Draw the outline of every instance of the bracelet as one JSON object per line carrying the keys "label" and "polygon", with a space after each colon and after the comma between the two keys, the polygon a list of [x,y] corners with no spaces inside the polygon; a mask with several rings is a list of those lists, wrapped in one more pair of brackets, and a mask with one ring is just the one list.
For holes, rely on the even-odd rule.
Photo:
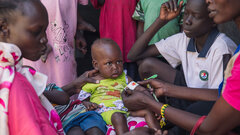
{"label": "bracelet", "polygon": [[165,120],[166,122],[165,114],[165,110],[169,105],[168,104],[164,104],[161,108],[161,117],[162,117],[160,121],[160,125],[162,129],[164,125],[165,127],[166,123]]}
{"label": "bracelet", "polygon": [[196,123],[191,131],[191,134],[189,135],[194,135],[196,131],[202,123],[206,117],[207,116],[203,116],[201,117],[200,117]]}

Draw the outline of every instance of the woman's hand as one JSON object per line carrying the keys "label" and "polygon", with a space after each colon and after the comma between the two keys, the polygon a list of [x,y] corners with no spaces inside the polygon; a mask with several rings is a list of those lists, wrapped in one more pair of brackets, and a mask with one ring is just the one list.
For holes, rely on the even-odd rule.
{"label": "woman's hand", "polygon": [[169,1],[163,4],[162,5],[160,10],[160,14],[159,16],[160,20],[166,21],[167,22],[177,17],[180,13],[183,6],[183,1],[181,1],[179,7],[177,3],[178,3],[178,0],[169,0]]}
{"label": "woman's hand", "polygon": [[148,106],[148,102],[154,101],[154,99],[147,95],[142,92],[136,91],[126,90],[122,92],[122,97],[124,105],[124,106],[128,108],[128,110],[132,111],[146,109]]}
{"label": "woman's hand", "polygon": [[82,53],[84,56],[87,52],[87,43],[84,37],[83,32],[84,31],[78,30],[77,31],[75,37],[75,44],[77,49],[82,52]]}
{"label": "woman's hand", "polygon": [[84,20],[83,19],[78,12],[77,23],[77,29],[75,37],[75,42],[76,48],[80,51],[85,55],[87,52],[87,43],[84,37],[84,36],[83,32],[85,31],[96,32],[96,29],[90,24]]}
{"label": "woman's hand", "polygon": [[67,85],[63,86],[62,89],[66,92],[67,92],[69,96],[71,96],[75,94],[78,94],[81,90],[83,85],[87,83],[98,83],[101,81],[93,79],[93,77],[94,77],[97,72],[98,74],[98,70],[94,70],[96,69],[88,71],[87,71],[80,76],[72,82]]}
{"label": "woman's hand", "polygon": [[81,89],[83,85],[85,85],[87,83],[99,83],[99,80],[96,80],[92,78],[96,75],[97,72],[98,74],[98,70],[92,69],[94,70],[87,71],[80,76],[75,80],[73,81],[75,82],[73,82],[76,88],[77,89]]}
{"label": "woman's hand", "polygon": [[151,87],[152,88],[151,91],[153,91],[157,97],[162,96],[164,96],[167,91],[167,89],[168,91],[170,86],[171,88],[171,84],[166,83],[161,81],[157,79],[149,79],[151,80],[146,80],[138,82],[140,85],[145,85],[149,84]]}

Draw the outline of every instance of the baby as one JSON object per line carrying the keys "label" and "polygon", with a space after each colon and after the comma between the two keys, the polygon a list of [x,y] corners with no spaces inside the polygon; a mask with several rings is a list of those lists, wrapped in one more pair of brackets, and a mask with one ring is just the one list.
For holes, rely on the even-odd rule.
{"label": "baby", "polygon": [[[127,112],[127,108],[125,108],[122,101],[121,94],[124,89],[131,80],[123,71],[123,61],[121,52],[119,46],[113,40],[109,39],[98,39],[93,43],[92,48],[92,57],[93,59],[92,63],[94,68],[99,71],[93,79],[100,80],[99,84],[88,83],[82,87],[82,90],[79,95],[79,99],[82,100],[84,105],[90,110],[94,110],[100,113],[106,123],[110,125],[113,125],[117,134],[122,134],[128,131],[127,120],[126,121]],[[144,110],[143,116],[144,116],[147,123],[149,127],[153,128],[160,129],[159,123],[157,122],[152,113]]]}

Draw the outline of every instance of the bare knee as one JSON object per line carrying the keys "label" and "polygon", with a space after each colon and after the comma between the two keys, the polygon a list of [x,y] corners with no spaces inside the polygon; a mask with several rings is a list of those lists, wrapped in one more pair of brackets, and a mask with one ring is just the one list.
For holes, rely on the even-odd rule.
{"label": "bare knee", "polygon": [[104,133],[97,127],[93,127],[91,128],[86,131],[85,132],[86,135],[104,135]]}
{"label": "bare knee", "polygon": [[84,135],[84,133],[82,129],[81,130],[80,126],[76,126],[74,127],[73,127],[70,129],[69,130],[67,133],[67,135]]}
{"label": "bare knee", "polygon": [[125,119],[126,119],[123,113],[117,112],[116,112],[112,115],[111,119],[112,123],[121,121]]}
{"label": "bare knee", "polygon": [[144,58],[146,59],[142,60],[139,66],[139,68],[138,68],[141,79],[143,79],[152,75],[153,75],[153,70],[152,70],[154,67],[154,63],[155,63],[157,59],[155,58],[150,57],[148,58]]}

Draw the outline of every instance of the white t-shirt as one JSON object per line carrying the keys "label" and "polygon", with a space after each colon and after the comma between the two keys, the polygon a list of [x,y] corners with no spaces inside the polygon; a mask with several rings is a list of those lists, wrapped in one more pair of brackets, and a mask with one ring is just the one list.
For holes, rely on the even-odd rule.
{"label": "white t-shirt", "polygon": [[189,38],[183,33],[176,34],[166,39],[161,40],[155,44],[158,50],[161,54],[170,64],[174,68],[180,64],[182,64],[184,74],[187,86],[194,88],[208,88],[217,89],[223,78],[223,67],[226,65],[223,65],[223,58],[225,54],[229,54],[233,55],[234,52],[237,46],[233,41],[224,34],[220,33],[216,30],[213,30],[209,35],[207,40],[203,48],[199,54],[196,50],[196,46],[194,44],[194,40]]}

